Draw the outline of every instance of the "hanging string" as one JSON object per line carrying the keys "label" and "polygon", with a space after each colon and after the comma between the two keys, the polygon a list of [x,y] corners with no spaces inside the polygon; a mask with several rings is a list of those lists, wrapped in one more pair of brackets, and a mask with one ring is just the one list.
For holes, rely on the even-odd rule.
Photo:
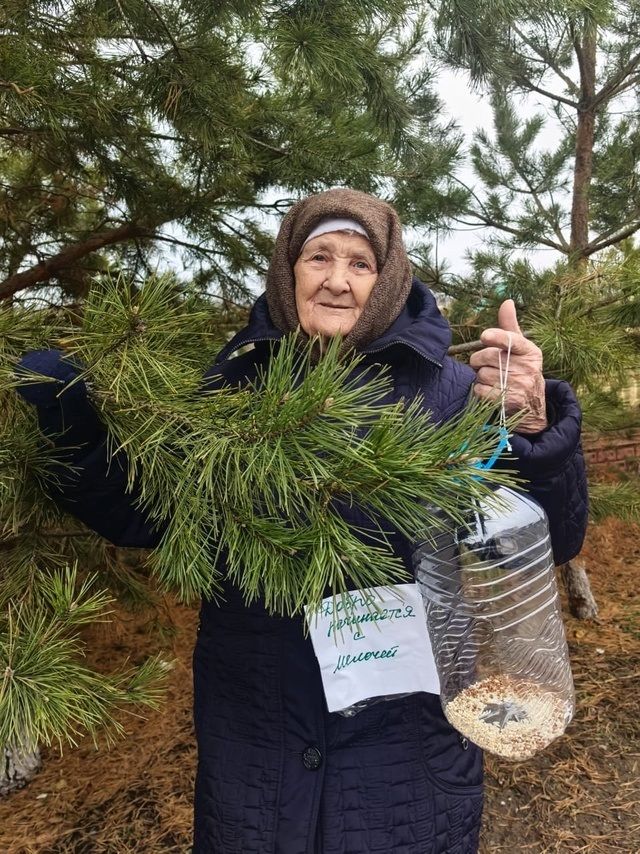
{"label": "hanging string", "polygon": [[505,368],[503,373],[502,364],[502,350],[498,351],[499,365],[499,377],[501,396],[500,421],[500,429],[507,434],[507,441],[506,448],[511,451],[511,446],[508,440],[509,436],[506,426],[506,408],[507,381],[510,366],[510,362],[512,342],[512,333],[507,331],[508,339],[508,343]]}
{"label": "hanging string", "polygon": [[[479,461],[473,464],[474,467],[485,471],[491,469],[495,464],[502,453],[506,450],[511,451],[512,449],[509,441],[510,435],[506,425],[507,418],[506,413],[506,400],[508,376],[509,372],[512,343],[512,333],[507,331],[508,339],[508,344],[506,358],[506,362],[503,371],[502,358],[502,351],[498,352],[499,370],[499,385],[501,394],[499,420],[498,433],[498,444],[491,456],[485,461]],[[485,429],[490,429],[487,424]]]}

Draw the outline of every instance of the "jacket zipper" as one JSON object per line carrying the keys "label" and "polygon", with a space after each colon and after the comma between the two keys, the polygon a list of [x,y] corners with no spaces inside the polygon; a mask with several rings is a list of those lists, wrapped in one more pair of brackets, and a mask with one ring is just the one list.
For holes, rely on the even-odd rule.
{"label": "jacket zipper", "polygon": [[273,341],[280,341],[282,336],[277,337],[269,336],[270,337],[255,338],[244,341],[236,346],[231,350],[227,354],[224,359],[217,363],[220,364],[227,360],[232,354],[236,352],[243,347],[248,345],[262,342]]}
{"label": "jacket zipper", "polygon": [[[383,351],[394,344],[400,344],[406,347],[416,353],[426,361],[442,369],[443,364],[432,358],[427,356],[421,351],[412,345],[400,340],[394,340],[383,346],[373,350],[368,349],[361,351],[362,355],[366,355],[378,353]],[[226,361],[231,355],[247,345],[269,341],[280,341],[282,336],[276,338],[271,336],[267,337],[249,339],[234,347],[227,355],[223,361]]]}
{"label": "jacket zipper", "polygon": [[442,368],[443,364],[432,358],[427,356],[421,351],[415,347],[401,340],[397,339],[384,346],[373,350],[365,350],[361,352],[364,355],[372,354],[381,352],[394,344],[400,344],[415,352],[426,361],[437,366],[437,367]]}

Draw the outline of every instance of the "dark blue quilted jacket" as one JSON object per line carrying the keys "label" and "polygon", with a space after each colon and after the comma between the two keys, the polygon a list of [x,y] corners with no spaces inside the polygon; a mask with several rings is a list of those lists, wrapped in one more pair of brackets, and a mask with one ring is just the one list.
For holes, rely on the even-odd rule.
{"label": "dark blue quilted jacket", "polygon": [[[236,591],[229,587],[224,605],[203,601],[193,661],[195,698],[194,717],[199,753],[195,797],[194,854],[462,854],[476,853],[482,804],[482,757],[480,749],[462,739],[443,717],[438,698],[424,693],[374,705],[352,718],[327,713],[318,666],[300,620],[269,616],[258,602],[246,608]],[[56,497],[62,507],[119,546],[154,547],[160,536],[135,506],[136,493],[126,493],[124,466],[107,466],[104,430],[78,382],[56,400],[51,385],[37,384],[20,389],[24,397],[37,405],[41,428],[49,435],[66,430],[59,447],[81,444],[79,449],[66,452],[78,471],[62,481]],[[430,292],[416,280],[404,311],[383,336],[365,349],[365,365],[389,364],[394,383],[387,402],[422,394],[425,406],[439,422],[454,416],[466,403],[474,376],[472,370],[446,356],[451,334]],[[513,436],[512,443],[519,470],[530,482],[529,491],[548,512],[556,563],[564,562],[580,550],[585,530],[587,509],[585,471],[579,441],[581,412],[568,384],[549,379],[546,390],[552,425],[538,436]],[[263,296],[253,308],[248,326],[229,343],[206,376],[206,387],[248,382],[267,361],[281,333],[272,325]],[[27,354],[23,366],[65,380],[76,373],[54,350]],[[393,547],[410,570],[410,545],[398,534],[391,537]],[[356,523],[363,518],[358,508],[345,508],[345,516]],[[234,358],[234,352],[250,341],[256,347]]]}

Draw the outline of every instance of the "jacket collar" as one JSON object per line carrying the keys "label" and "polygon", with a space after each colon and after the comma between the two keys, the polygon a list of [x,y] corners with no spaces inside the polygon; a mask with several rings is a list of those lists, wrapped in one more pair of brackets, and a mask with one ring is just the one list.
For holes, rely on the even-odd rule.
{"label": "jacket collar", "polygon": [[[441,367],[451,341],[451,331],[448,323],[439,311],[435,299],[429,289],[414,277],[411,291],[404,307],[399,316],[383,335],[362,349],[363,353],[370,354],[380,352],[396,344],[403,345],[416,352],[426,360]],[[263,293],[257,300],[251,310],[248,325],[238,332],[219,353],[215,363],[223,362],[234,352],[247,344],[265,341],[274,341],[283,337],[283,333],[273,324],[269,314],[266,297]]]}

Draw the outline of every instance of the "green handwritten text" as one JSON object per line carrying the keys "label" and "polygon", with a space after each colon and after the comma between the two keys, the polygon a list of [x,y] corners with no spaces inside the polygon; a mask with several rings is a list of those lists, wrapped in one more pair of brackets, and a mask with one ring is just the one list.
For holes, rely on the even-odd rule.
{"label": "green handwritten text", "polygon": [[360,652],[356,655],[346,654],[338,656],[338,660],[333,672],[336,673],[354,664],[368,661],[372,659],[381,659],[394,658],[398,650],[398,644],[387,649],[363,652]]}

